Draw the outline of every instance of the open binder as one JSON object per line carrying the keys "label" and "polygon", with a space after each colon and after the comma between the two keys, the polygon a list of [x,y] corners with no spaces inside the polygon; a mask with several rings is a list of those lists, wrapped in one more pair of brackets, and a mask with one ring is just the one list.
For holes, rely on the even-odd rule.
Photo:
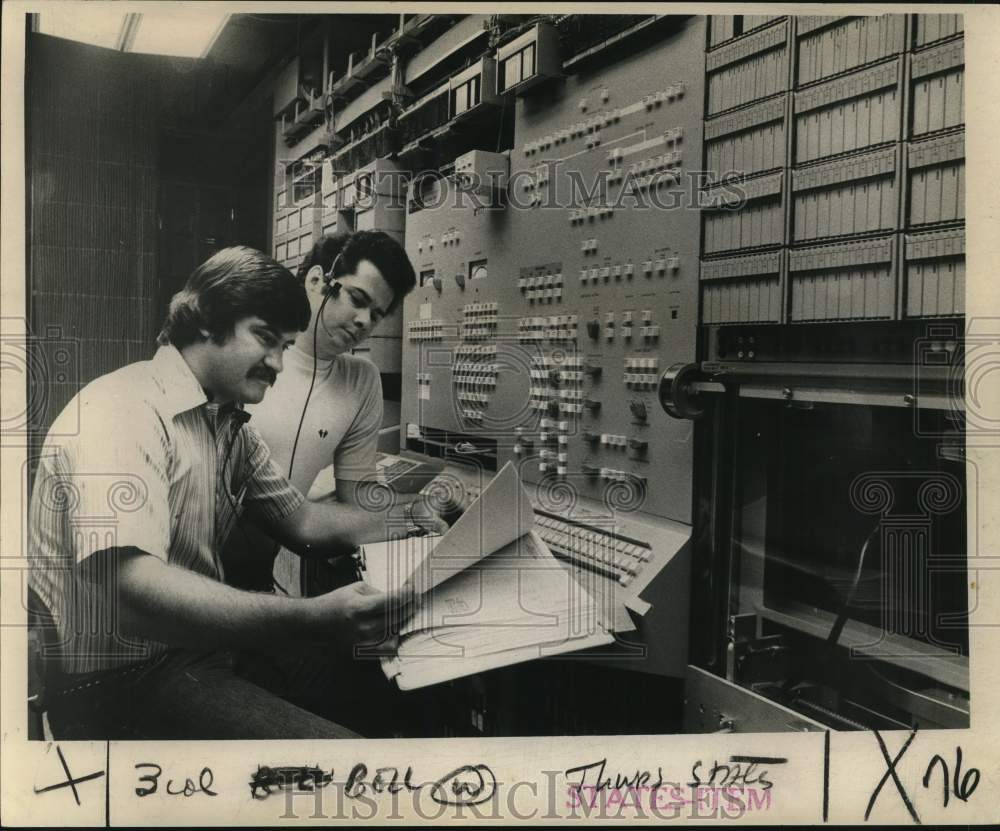
{"label": "open binder", "polygon": [[364,546],[364,580],[374,587],[389,592],[408,584],[415,596],[413,615],[400,628],[397,655],[382,659],[383,671],[405,691],[507,665],[612,643],[611,622],[606,598],[595,598],[578,572],[557,560],[534,529],[534,511],[513,465],[508,463],[444,536],[415,537]]}

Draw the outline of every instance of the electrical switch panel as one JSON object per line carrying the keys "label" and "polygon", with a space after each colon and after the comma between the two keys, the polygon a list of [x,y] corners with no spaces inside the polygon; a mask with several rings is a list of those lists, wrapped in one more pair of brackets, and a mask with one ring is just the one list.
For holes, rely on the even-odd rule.
{"label": "electrical switch panel", "polygon": [[[433,273],[404,300],[407,323],[417,322],[429,303],[441,325],[420,324],[404,350],[401,433],[459,433],[473,447],[477,437],[496,450],[477,460],[490,468],[520,459],[522,479],[540,485],[553,479],[570,483],[582,497],[603,501],[622,490],[633,492],[635,511],[690,523],[692,444],[690,424],[669,417],[656,402],[657,367],[695,360],[698,293],[697,272],[686,267],[699,257],[699,211],[690,204],[690,176],[697,169],[703,119],[705,19],[692,17],[681,20],[670,38],[654,41],[602,64],[597,73],[564,69],[562,81],[517,90],[524,103],[508,109],[514,146],[508,152],[510,178],[505,199],[486,208],[461,203],[446,176],[410,202],[406,216],[406,248],[418,273]],[[455,400],[421,400],[412,385],[417,374],[429,372]],[[476,358],[458,351],[461,346],[496,346],[496,357]],[[649,363],[629,372],[642,382],[621,383],[625,359]],[[668,478],[650,475],[653,462],[672,472]],[[602,434],[616,437],[615,445],[600,442]],[[636,418],[637,400],[647,415]]]}

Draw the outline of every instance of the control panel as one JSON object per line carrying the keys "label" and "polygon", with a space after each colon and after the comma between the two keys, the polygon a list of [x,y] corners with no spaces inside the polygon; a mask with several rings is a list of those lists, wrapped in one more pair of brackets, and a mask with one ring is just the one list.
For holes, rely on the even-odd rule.
{"label": "control panel", "polygon": [[692,425],[667,416],[655,401],[659,371],[675,363],[694,361],[698,315],[699,211],[691,202],[697,186],[688,174],[700,164],[705,19],[691,18],[666,38],[602,67],[598,74],[567,71],[559,81],[538,83],[508,102],[514,122],[513,148],[504,154],[480,153],[455,159],[454,174],[412,186],[404,239],[421,284],[406,300],[401,422],[413,450],[426,450],[429,436],[467,446],[480,436],[490,465],[517,460],[523,481],[569,489],[575,495],[686,523],[691,519]]}

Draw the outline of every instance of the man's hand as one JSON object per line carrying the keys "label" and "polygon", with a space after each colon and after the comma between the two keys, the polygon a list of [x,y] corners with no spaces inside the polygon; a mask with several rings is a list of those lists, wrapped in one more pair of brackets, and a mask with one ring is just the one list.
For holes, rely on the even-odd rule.
{"label": "man's hand", "polygon": [[378,653],[394,654],[397,645],[396,632],[400,624],[409,616],[412,594],[404,591],[384,593],[363,582],[356,582],[306,601],[312,605],[312,630],[320,641],[334,641],[343,646],[357,646],[378,647]]}
{"label": "man's hand", "polygon": [[406,505],[406,516],[410,524],[420,529],[425,533],[436,534],[443,534],[447,531],[449,526],[441,516],[430,507],[424,499],[420,498]]}

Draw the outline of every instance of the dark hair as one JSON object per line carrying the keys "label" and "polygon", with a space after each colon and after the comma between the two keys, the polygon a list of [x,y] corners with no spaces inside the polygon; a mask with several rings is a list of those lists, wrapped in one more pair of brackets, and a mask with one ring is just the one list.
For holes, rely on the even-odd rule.
{"label": "dark hair", "polygon": [[207,330],[215,342],[220,343],[232,335],[236,322],[247,317],[256,316],[282,331],[305,331],[311,318],[311,310],[304,287],[287,269],[260,251],[244,246],[221,249],[192,273],[183,289],[174,295],[157,341],[161,346],[169,343],[181,348],[202,339],[201,330]]}
{"label": "dark hair", "polygon": [[318,264],[326,275],[339,257],[333,277],[355,273],[360,260],[367,260],[377,267],[393,293],[393,300],[387,312],[393,311],[416,284],[416,276],[412,265],[403,247],[384,231],[364,230],[348,234],[326,235],[316,243],[299,265],[297,276],[303,283],[310,268]]}

